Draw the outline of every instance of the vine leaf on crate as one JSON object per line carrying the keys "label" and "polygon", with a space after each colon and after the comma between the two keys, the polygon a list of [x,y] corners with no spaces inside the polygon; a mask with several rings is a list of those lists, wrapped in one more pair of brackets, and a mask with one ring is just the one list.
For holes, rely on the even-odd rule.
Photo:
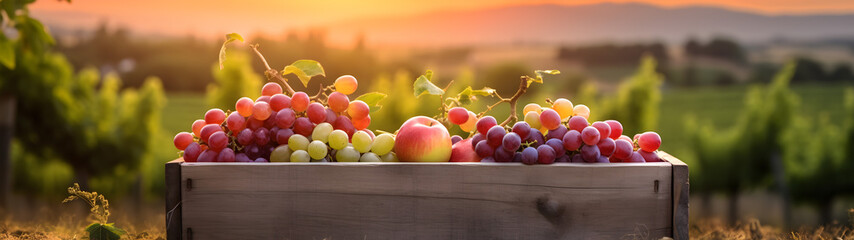
{"label": "vine leaf on crate", "polygon": [[444,94],[444,90],[441,89],[431,82],[433,72],[428,70],[425,74],[418,77],[414,83],[414,94],[417,98],[424,94],[436,95],[440,96]]}
{"label": "vine leaf on crate", "polygon": [[495,89],[489,88],[490,87],[485,87],[479,90],[473,90],[469,85],[468,87],[459,93],[456,99],[459,103],[464,104],[470,104],[473,96],[479,95],[482,96],[489,96],[495,93]]}
{"label": "vine leaf on crate", "polygon": [[543,76],[544,74],[555,75],[560,74],[560,71],[556,70],[535,70],[535,73],[536,77],[527,77],[527,84],[529,87],[531,83],[535,82],[539,83],[543,83]]}
{"label": "vine leaf on crate", "polygon": [[115,227],[113,223],[104,224],[98,223],[93,223],[86,227],[85,231],[89,233],[89,239],[96,240],[120,240],[121,236],[126,234],[126,231]]}
{"label": "vine leaf on crate", "polygon": [[230,42],[237,41],[244,42],[244,40],[242,36],[236,33],[231,33],[226,35],[226,40],[223,44],[220,50],[219,55],[219,63],[220,69],[224,68],[223,62],[225,61],[226,57],[226,48],[227,44],[232,43]]}
{"label": "vine leaf on crate", "polygon": [[325,77],[325,73],[323,68],[319,62],[311,60],[298,60],[293,63],[285,67],[282,71],[282,76],[292,74],[296,75],[304,86],[307,87],[308,82],[312,77],[320,75]]}
{"label": "vine leaf on crate", "polygon": [[370,108],[370,112],[375,112],[381,109],[380,101],[387,97],[387,94],[382,93],[378,92],[372,92],[370,93],[366,93],[356,98],[355,100],[360,100],[366,103]]}

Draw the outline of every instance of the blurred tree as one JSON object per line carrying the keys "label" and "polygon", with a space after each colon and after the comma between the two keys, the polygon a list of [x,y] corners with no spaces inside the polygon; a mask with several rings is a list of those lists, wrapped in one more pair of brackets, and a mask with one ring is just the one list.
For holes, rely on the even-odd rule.
{"label": "blurred tree", "polygon": [[829,79],[832,81],[839,81],[854,82],[854,72],[852,72],[851,66],[848,64],[838,64],[829,75]]}
{"label": "blurred tree", "polygon": [[264,79],[253,70],[249,62],[249,56],[241,52],[228,52],[228,60],[224,62],[224,68],[220,70],[218,64],[212,64],[211,71],[216,83],[209,84],[207,94],[208,105],[214,108],[219,108],[223,110],[234,110],[235,103],[240,98],[246,96],[255,99],[260,96],[260,90]]}
{"label": "blurred tree", "polygon": [[[498,93],[504,96],[512,96],[518,89],[520,76],[529,75],[531,71],[526,65],[519,63],[508,62],[506,63],[496,64],[485,69],[482,74],[477,78],[477,82],[485,86],[489,86],[496,89]],[[477,88],[474,85],[473,88]]]}
{"label": "blurred tree", "polygon": [[707,43],[703,44],[693,38],[690,39],[684,44],[683,51],[688,59],[693,58],[702,57],[726,61],[736,64],[745,64],[747,61],[745,52],[737,42],[733,40],[721,37],[715,37]]}
{"label": "blurred tree", "polygon": [[620,121],[623,125],[625,133],[639,133],[645,131],[655,130],[658,122],[659,111],[659,107],[661,100],[661,92],[660,87],[663,81],[663,78],[660,73],[656,71],[657,62],[653,56],[647,56],[642,59],[638,68],[637,72],[620,85],[616,97],[610,98],[603,103],[604,107],[600,116],[594,119],[606,120],[604,119],[614,119]]}
{"label": "blurred tree", "polygon": [[792,78],[792,82],[802,82],[819,81],[819,82],[828,80],[828,74],[824,69],[821,63],[814,59],[805,57],[800,57],[795,60],[797,63],[797,67],[794,74]]}

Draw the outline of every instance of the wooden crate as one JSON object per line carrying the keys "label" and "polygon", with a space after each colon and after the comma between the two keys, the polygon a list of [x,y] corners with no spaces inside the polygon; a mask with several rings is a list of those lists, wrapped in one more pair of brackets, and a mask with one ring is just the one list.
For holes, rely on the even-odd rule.
{"label": "wooden crate", "polygon": [[678,239],[688,239],[688,168],[684,163],[665,153],[659,154],[667,162],[596,164],[565,163],[529,166],[515,163],[189,163],[179,159],[166,164],[166,185],[167,234],[169,239],[619,239],[625,237],[656,239],[666,236]]}

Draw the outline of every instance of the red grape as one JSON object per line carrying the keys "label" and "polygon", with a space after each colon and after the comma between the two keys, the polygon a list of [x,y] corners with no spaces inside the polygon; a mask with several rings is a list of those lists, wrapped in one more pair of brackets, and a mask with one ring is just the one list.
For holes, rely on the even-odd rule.
{"label": "red grape", "polygon": [[306,114],[309,119],[312,123],[318,124],[323,122],[326,118],[326,111],[323,105],[319,103],[315,102],[310,104],[309,104],[308,108],[307,106]]}
{"label": "red grape", "polygon": [[367,129],[371,122],[371,119],[369,115],[364,118],[361,119],[355,118],[352,120],[352,123],[355,129],[360,130]]}
{"label": "red grape", "polygon": [[495,149],[486,142],[488,141],[480,141],[480,142],[476,144],[475,149],[476,154],[482,158],[489,157],[491,157],[494,153]]}
{"label": "red grape", "polygon": [[471,141],[473,149],[474,148],[475,148],[478,142],[479,143],[480,141],[484,141],[486,137],[485,136],[485,135],[479,133],[475,133],[472,137],[472,141]]}
{"label": "red grape", "polygon": [[337,130],[341,130],[347,133],[349,137],[352,137],[355,132],[355,129],[351,121],[348,117],[344,116],[339,116],[335,121],[333,124],[333,129]]}
{"label": "red grape", "polygon": [[219,152],[216,162],[234,162],[235,160],[235,153],[232,149],[228,148],[226,148]]}
{"label": "red grape", "polygon": [[315,125],[307,118],[305,117],[300,117],[295,120],[293,127],[295,133],[305,136],[310,136],[313,131]]}
{"label": "red grape", "polygon": [[237,136],[237,142],[241,145],[246,146],[253,143],[254,141],[254,137],[253,130],[247,129],[242,129]]}
{"label": "red grape", "polygon": [[272,111],[270,114],[270,115],[264,122],[264,127],[268,128],[269,129],[276,126],[277,124],[277,113],[276,111]]}
{"label": "red grape", "polygon": [[468,119],[468,112],[465,108],[459,107],[454,107],[448,111],[448,120],[452,123],[458,125],[464,124]]}
{"label": "red grape", "polygon": [[550,139],[546,141],[546,145],[550,146],[553,150],[555,153],[555,157],[558,158],[564,156],[566,152],[563,143],[560,139]]}
{"label": "red grape", "polygon": [[173,139],[173,143],[177,149],[181,150],[185,150],[188,145],[193,142],[193,137],[190,133],[186,132],[179,132]]}
{"label": "red grape", "polygon": [[543,127],[547,128],[549,130],[555,129],[559,126],[561,125],[561,119],[559,114],[555,111],[551,109],[545,109],[540,115],[540,121]]}
{"label": "red grape", "polygon": [[360,119],[364,118],[368,116],[370,112],[370,109],[368,105],[364,102],[360,100],[356,100],[352,102],[351,101],[347,109],[349,116],[353,119]]}
{"label": "red grape", "polygon": [[470,132],[475,129],[476,123],[477,122],[478,122],[477,116],[472,112],[471,111],[467,111],[467,116],[468,114],[467,121],[464,123],[459,125],[461,130],[465,132]]}
{"label": "red grape", "polygon": [[568,128],[571,130],[575,130],[579,132],[583,131],[584,128],[589,126],[589,124],[586,118],[579,116],[572,116],[568,122]]}
{"label": "red grape", "polygon": [[506,132],[503,127],[496,125],[495,125],[488,130],[486,136],[487,143],[494,148],[496,148],[500,146],[502,142],[503,138],[506,133]]}
{"label": "red grape", "polygon": [[661,160],[657,154],[653,152],[649,152],[641,149],[636,152],[640,155],[641,155],[645,162],[661,162]]}
{"label": "red grape", "polygon": [[216,161],[217,155],[218,157],[218,152],[216,152],[212,150],[204,150],[199,156],[197,160],[197,162],[212,162]]}
{"label": "red grape", "polygon": [[291,103],[291,98],[286,95],[279,93],[281,94],[274,94],[271,98],[269,103],[273,111],[279,111],[286,108],[289,108]]}
{"label": "red grape", "polygon": [[269,104],[270,100],[271,100],[271,96],[261,96],[259,97],[255,100],[256,104],[258,102],[265,102]]}
{"label": "red grape", "polygon": [[602,138],[597,145],[600,151],[600,154],[604,156],[611,156],[615,151],[615,141],[609,138]]}
{"label": "red grape", "polygon": [[253,112],[252,117],[259,120],[266,120],[271,115],[272,111],[272,110],[267,102],[256,102],[253,106]]}
{"label": "red grape", "polygon": [[600,152],[598,147],[594,145],[585,145],[581,147],[581,154],[584,161],[590,163],[595,162],[597,161],[599,156],[600,156]]}
{"label": "red grape", "polygon": [[641,154],[636,151],[634,151],[633,153],[632,151],[632,155],[629,160],[624,160],[624,162],[646,162]]}
{"label": "red grape", "polygon": [[246,128],[246,119],[237,112],[232,112],[228,117],[226,121],[226,125],[231,132],[239,132],[244,129]]}
{"label": "red grape", "polygon": [[611,132],[610,130],[610,135],[607,136],[613,140],[617,140],[622,134],[623,130],[623,128],[620,122],[615,120],[606,120],[605,123],[609,125]]}
{"label": "red grape", "polygon": [[505,149],[501,148],[496,148],[493,153],[493,157],[496,162],[510,162],[514,159],[513,158],[515,151],[506,151]]}
{"label": "red grape", "polygon": [[278,83],[272,82],[267,82],[262,88],[262,96],[272,96],[275,94],[279,94],[283,93],[283,89],[282,88]]}
{"label": "red grape", "polygon": [[264,126],[265,122],[266,121],[259,120],[255,118],[251,117],[247,120],[246,124],[247,128],[254,130]]}
{"label": "red grape", "polygon": [[[660,137],[657,133],[653,132],[645,132],[638,137],[637,142],[639,147],[643,150],[647,152],[653,152],[657,150],[660,146],[662,141]],[[648,159],[647,162],[651,162]]]}
{"label": "red grape", "polygon": [[478,132],[484,135],[486,135],[490,128],[497,125],[497,122],[495,118],[491,116],[485,116],[478,120],[476,124],[476,128]]}
{"label": "red grape", "polygon": [[554,149],[550,146],[545,144],[538,147],[537,148],[538,156],[538,160],[537,162],[541,164],[551,164],[554,162],[555,158],[555,153]]}
{"label": "red grape", "polygon": [[609,137],[611,133],[610,126],[606,123],[599,121],[595,122],[591,125],[591,126],[595,128],[599,131],[600,135],[600,138],[607,138]]}
{"label": "red grape", "polygon": [[207,124],[204,120],[200,119],[193,121],[192,128],[193,134],[198,137],[200,136],[200,132],[202,128],[203,127]]}
{"label": "red grape", "polygon": [[235,105],[235,108],[240,115],[244,117],[248,117],[251,116],[252,112],[252,108],[254,104],[253,100],[247,97],[240,97],[242,98],[238,99]]}
{"label": "red grape", "polygon": [[276,116],[276,126],[282,129],[284,129],[291,128],[296,120],[296,116],[295,112],[291,109],[289,107],[278,112]]}
{"label": "red grape", "polygon": [[564,147],[567,151],[575,151],[579,149],[583,144],[582,138],[581,137],[581,133],[575,130],[569,130],[564,136],[562,139]]}
{"label": "red grape", "polygon": [[184,154],[183,155],[184,161],[189,162],[195,162],[201,153],[201,149],[199,144],[195,142],[190,142],[184,150]]}
{"label": "red grape", "polygon": [[208,139],[208,144],[210,149],[214,151],[218,152],[225,148],[226,147],[228,142],[228,138],[226,134],[221,131],[220,131],[213,133]]}
{"label": "red grape", "polygon": [[276,136],[275,137],[278,144],[282,145],[287,144],[287,143],[289,139],[294,133],[293,129],[287,128],[285,129],[281,129],[276,132]]}
{"label": "red grape", "polygon": [[504,135],[502,141],[502,145],[503,149],[509,152],[514,152],[521,147],[521,139],[519,135],[514,132],[511,132]]}
{"label": "red grape", "polygon": [[527,139],[530,133],[531,129],[529,124],[523,121],[522,121],[515,123],[512,129],[512,132],[516,133],[522,139]]}
{"label": "red grape", "polygon": [[560,125],[556,128],[551,130],[550,129],[546,135],[546,139],[562,139],[562,138],[566,133],[568,131],[566,127],[564,125]]}
{"label": "red grape", "polygon": [[204,142],[208,142],[209,137],[214,133],[222,130],[221,126],[217,124],[207,124],[202,128],[200,133],[201,133],[200,139]]}
{"label": "red grape", "polygon": [[291,106],[295,112],[302,112],[306,110],[310,102],[310,98],[309,97],[306,93],[302,92],[295,92],[293,96],[291,98]]}
{"label": "red grape", "polygon": [[588,127],[584,128],[581,133],[582,138],[583,142],[587,145],[595,145],[599,142],[600,138],[600,133],[596,128],[592,127]]}
{"label": "red grape", "polygon": [[349,98],[344,94],[340,92],[332,92],[329,96],[327,101],[327,105],[328,105],[330,109],[337,113],[343,112],[343,111],[347,110],[348,106],[349,106],[350,102]]}
{"label": "red grape", "polygon": [[632,143],[624,139],[619,139],[615,141],[615,150],[612,156],[620,160],[629,160],[631,157],[633,150]]}
{"label": "red grape", "polygon": [[630,143],[634,142],[633,141],[632,139],[625,135],[620,135],[622,136],[619,136],[618,140],[621,139],[626,141]]}
{"label": "red grape", "polygon": [[252,162],[252,160],[246,155],[248,154],[242,153],[237,153],[235,156],[235,161],[238,162]]}
{"label": "red grape", "polygon": [[263,127],[258,129],[253,132],[254,140],[255,143],[259,146],[263,146],[269,143],[270,138],[269,137],[269,130]]}
{"label": "red grape", "polygon": [[323,121],[332,124],[336,120],[337,116],[337,114],[333,111],[331,109],[327,108],[326,111],[326,119]]}
{"label": "red grape", "polygon": [[206,123],[209,124],[220,124],[225,120],[226,116],[224,112],[221,109],[215,108],[208,110],[205,114],[204,118]]}
{"label": "red grape", "polygon": [[539,153],[538,152],[536,148],[532,147],[526,147],[521,153],[521,159],[523,163],[528,164],[535,164],[538,160]]}

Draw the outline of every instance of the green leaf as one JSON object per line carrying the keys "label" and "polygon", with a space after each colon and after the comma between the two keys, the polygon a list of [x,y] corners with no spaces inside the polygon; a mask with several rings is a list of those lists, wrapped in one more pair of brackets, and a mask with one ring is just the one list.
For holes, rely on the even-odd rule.
{"label": "green leaf", "polygon": [[485,87],[479,90],[473,90],[470,86],[465,89],[459,93],[456,100],[462,104],[470,104],[473,96],[478,95],[485,96],[489,96],[495,93],[495,89]]}
{"label": "green leaf", "polygon": [[15,57],[14,42],[10,39],[6,38],[1,32],[0,35],[0,63],[10,69],[15,69]]}
{"label": "green leaf", "polygon": [[89,240],[119,240],[122,235],[126,234],[126,231],[116,227],[112,223],[106,224],[94,223],[86,227],[85,231],[89,232]]}
{"label": "green leaf", "polygon": [[378,92],[370,92],[372,93],[367,93],[360,96],[355,99],[356,100],[360,100],[366,103],[370,108],[370,112],[374,112],[382,108],[382,106],[378,104],[382,100],[387,97],[387,94],[382,93]]}
{"label": "green leaf", "polygon": [[443,95],[445,91],[435,85],[430,81],[433,75],[432,71],[428,70],[425,74],[417,78],[414,84],[414,94],[417,98],[424,94],[437,95]]}
{"label": "green leaf", "polygon": [[309,81],[312,77],[320,75],[325,77],[325,73],[323,68],[319,62],[311,60],[298,60],[293,63],[285,67],[282,72],[282,75],[294,74],[298,77],[302,84],[306,87]]}
{"label": "green leaf", "polygon": [[223,69],[223,62],[225,61],[226,57],[226,48],[227,44],[232,43],[230,42],[237,41],[244,42],[244,40],[242,36],[236,33],[231,33],[226,35],[226,40],[223,44],[220,50],[219,55],[219,63],[220,69]]}
{"label": "green leaf", "polygon": [[532,82],[543,83],[543,76],[544,74],[555,75],[560,74],[560,71],[556,70],[535,70],[535,74],[536,76],[535,78],[531,77],[528,77],[527,84],[529,87]]}

